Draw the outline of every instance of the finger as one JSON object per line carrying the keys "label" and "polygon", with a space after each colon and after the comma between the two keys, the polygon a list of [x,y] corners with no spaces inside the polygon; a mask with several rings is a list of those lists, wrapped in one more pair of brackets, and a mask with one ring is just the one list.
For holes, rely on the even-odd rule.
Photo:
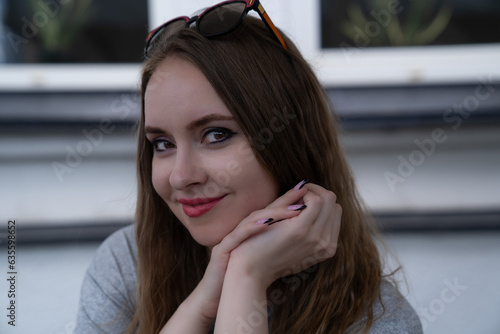
{"label": "finger", "polygon": [[[320,197],[316,195],[310,194],[304,196],[304,200],[306,208],[301,211],[299,217],[293,217],[290,221],[297,227],[299,234],[304,233],[313,225],[321,211],[322,205]],[[306,201],[306,196],[309,198]]]}
{"label": "finger", "polygon": [[328,240],[327,257],[329,258],[333,257],[336,253],[338,245],[338,240],[341,226],[341,222],[342,208],[339,204],[335,204],[334,217],[333,221],[330,225],[331,227],[331,231],[329,235],[330,236],[330,240]]}
{"label": "finger", "polygon": [[324,219],[324,215],[328,215],[328,210],[332,209],[337,200],[336,194],[318,185],[314,184],[308,184],[308,192],[304,196],[304,203],[308,203],[312,201],[319,201],[322,210],[326,212],[322,214]]}
{"label": "finger", "polygon": [[318,202],[320,203],[320,211],[314,223],[311,228],[313,230],[312,232],[329,234],[331,230],[333,222],[335,218],[336,201],[336,197],[334,193],[330,191],[324,190],[321,195],[316,197]]}
{"label": "finger", "polygon": [[329,191],[331,191],[319,185],[310,183],[307,186],[308,192],[320,196],[325,192]]}
{"label": "finger", "polygon": [[308,207],[304,204],[293,204],[286,207],[281,207],[271,208],[263,210],[265,213],[259,213],[260,216],[269,217],[272,218],[264,218],[260,219],[257,223],[261,223],[266,224],[269,226],[282,221],[293,218],[297,216],[304,210]]}
{"label": "finger", "polygon": [[309,185],[308,191],[304,197],[304,201],[308,207],[300,216],[295,219],[297,222],[298,235],[306,235],[313,240],[319,240],[319,248],[324,248],[332,257],[335,253],[339,229],[339,224],[335,221],[340,219],[337,215],[341,215],[340,206],[336,204],[336,197],[334,193],[329,191],[318,185]]}
{"label": "finger", "polygon": [[307,191],[309,183],[303,183],[308,181],[304,180],[297,184],[294,188],[289,190],[284,194],[268,205],[268,208],[283,206],[285,206],[296,203],[304,196]]}
{"label": "finger", "polygon": [[332,240],[335,240],[336,243],[338,240],[339,235],[342,221],[342,207],[338,204],[336,204],[335,207],[335,216],[332,233]]}
{"label": "finger", "polygon": [[337,243],[341,225],[342,208],[339,204],[335,203],[330,211],[330,212],[325,221],[324,225],[324,229],[322,233],[325,237],[327,242],[336,248]]}
{"label": "finger", "polygon": [[252,219],[251,221],[246,221],[242,224],[240,224],[232,231],[216,246],[218,250],[222,251],[224,253],[229,253],[250,237],[256,234],[266,226],[263,224],[257,224],[257,222]]}
{"label": "finger", "polygon": [[218,248],[223,252],[228,253],[240,245],[241,243],[262,230],[262,226],[268,225],[274,222],[292,218],[299,215],[306,206],[300,206],[290,205],[286,207],[267,208],[255,212],[245,219],[232,231],[223,239]]}
{"label": "finger", "polygon": [[342,209],[340,205],[336,203],[333,204],[326,202],[322,207],[315,221],[308,230],[309,237],[316,241],[315,253],[321,261],[325,260],[332,257],[336,254],[341,223],[341,219]]}

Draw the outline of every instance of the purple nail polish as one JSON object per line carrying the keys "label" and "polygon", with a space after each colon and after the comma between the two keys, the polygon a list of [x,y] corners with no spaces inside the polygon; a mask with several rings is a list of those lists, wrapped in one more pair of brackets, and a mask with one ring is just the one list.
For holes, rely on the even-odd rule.
{"label": "purple nail polish", "polygon": [[300,211],[306,208],[307,206],[304,204],[299,204],[297,205],[292,205],[287,207],[288,210],[296,211]]}
{"label": "purple nail polish", "polygon": [[257,221],[257,224],[267,224],[273,221],[275,219],[271,218],[267,218],[269,219],[261,219]]}
{"label": "purple nail polish", "polygon": [[299,190],[303,188],[303,186],[309,182],[307,179],[304,179],[293,188],[295,190]]}

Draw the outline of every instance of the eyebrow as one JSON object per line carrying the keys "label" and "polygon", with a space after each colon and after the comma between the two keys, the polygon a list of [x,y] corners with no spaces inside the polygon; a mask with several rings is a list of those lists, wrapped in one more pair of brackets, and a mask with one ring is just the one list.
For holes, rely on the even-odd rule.
{"label": "eyebrow", "polygon": [[[208,114],[198,119],[193,121],[188,124],[187,129],[191,131],[195,129],[196,128],[203,126],[213,121],[221,121],[234,120],[234,116],[226,116],[218,114]],[[160,128],[151,126],[145,126],[145,133],[148,134],[158,134],[164,133],[167,132]]]}

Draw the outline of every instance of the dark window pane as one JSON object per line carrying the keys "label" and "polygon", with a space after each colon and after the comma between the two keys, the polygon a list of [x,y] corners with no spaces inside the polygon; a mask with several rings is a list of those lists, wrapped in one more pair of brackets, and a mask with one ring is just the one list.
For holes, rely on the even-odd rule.
{"label": "dark window pane", "polygon": [[0,0],[0,14],[4,14],[0,21],[0,45],[3,49],[3,61],[13,63],[132,63],[141,61],[145,38],[147,34],[148,20],[148,14],[147,1],[137,0]]}
{"label": "dark window pane", "polygon": [[322,48],[334,48],[351,46],[358,47],[373,47],[396,46],[473,44],[480,43],[500,43],[500,1],[496,0],[365,0],[321,0],[321,8]]}

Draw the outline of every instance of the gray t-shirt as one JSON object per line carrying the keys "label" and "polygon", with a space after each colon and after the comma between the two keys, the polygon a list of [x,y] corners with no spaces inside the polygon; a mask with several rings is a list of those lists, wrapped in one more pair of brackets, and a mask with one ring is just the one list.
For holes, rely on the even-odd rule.
{"label": "gray t-shirt", "polygon": [[[86,273],[81,289],[80,301],[76,327],[74,334],[102,333],[124,333],[133,317],[136,300],[137,266],[137,246],[135,240],[134,226],[129,226],[119,230],[106,239],[98,249],[93,260]],[[385,308],[385,313],[383,317],[375,322],[369,332],[371,334],[422,334],[422,329],[420,321],[415,311],[405,299],[398,292],[391,283],[384,281],[382,285],[382,297]],[[382,306],[378,303],[374,307],[374,316],[378,317],[382,312]],[[354,327],[348,333],[354,333]]]}

